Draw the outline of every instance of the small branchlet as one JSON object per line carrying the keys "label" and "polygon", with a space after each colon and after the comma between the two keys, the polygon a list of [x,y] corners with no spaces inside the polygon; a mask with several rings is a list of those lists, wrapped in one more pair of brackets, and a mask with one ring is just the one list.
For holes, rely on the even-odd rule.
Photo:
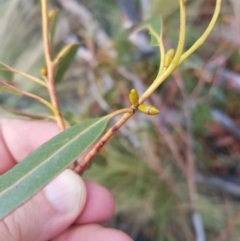
{"label": "small branchlet", "polygon": [[[124,114],[106,133],[96,145],[95,144],[79,165],[74,168],[76,172],[81,173],[88,167],[92,158],[130,117],[137,111],[141,112],[148,115],[155,115],[159,113],[159,111],[156,107],[145,104],[144,103],[152,94],[171,74],[178,66],[203,44],[211,32],[217,20],[220,10],[222,0],[216,0],[216,4],[214,13],[208,27],[199,39],[185,52],[184,51],[186,28],[186,0],[179,0],[180,16],[180,27],[178,44],[176,50],[170,48],[165,54],[165,50],[162,37],[162,26],[161,29],[161,33],[148,24],[146,27],[157,42],[160,50],[160,60],[161,60],[158,73],[155,79],[152,83],[140,97],[136,89],[132,89],[129,94],[129,98],[131,105],[130,107],[115,112],[111,114],[111,117],[120,114]],[[40,102],[50,108],[54,115],[54,117],[61,131],[65,130],[65,125],[66,121],[62,116],[56,94],[55,83],[55,69],[59,64],[64,56],[71,50],[72,46],[67,46],[59,53],[55,59],[52,59],[52,36],[50,36],[54,31],[56,16],[56,11],[52,10],[48,12],[47,4],[48,0],[41,0],[42,12],[42,27],[44,50],[46,65],[40,71],[41,79],[35,77],[22,72],[0,62],[0,66],[4,67],[7,70],[19,74],[28,79],[46,88],[48,91],[50,97],[51,103],[30,93],[17,89],[16,87],[4,84],[4,86],[11,90],[34,99]],[[53,28],[49,30],[51,21],[53,21]]]}
{"label": "small branchlet", "polygon": [[179,0],[180,14],[180,29],[178,45],[175,52],[173,49],[170,49],[165,53],[164,47],[162,39],[162,33],[159,37],[152,27],[146,26],[149,30],[151,34],[155,37],[158,43],[161,54],[161,61],[158,74],[156,78],[153,82],[143,94],[139,98],[138,92],[134,89],[131,90],[129,94],[129,98],[131,105],[132,113],[125,113],[122,117],[114,126],[114,132],[111,127],[108,131],[92,149],[75,170],[75,171],[79,173],[83,173],[83,171],[91,160],[95,153],[99,151],[100,144],[103,143],[105,144],[126,121],[138,110],[146,114],[154,115],[159,113],[159,110],[155,107],[143,104],[145,100],[149,98],[154,91],[163,83],[180,64],[202,45],[211,32],[217,20],[220,11],[221,1],[223,0],[216,0],[216,5],[214,13],[211,21],[205,32],[203,34],[193,45],[188,51],[184,52],[184,48],[186,31],[186,0]]}

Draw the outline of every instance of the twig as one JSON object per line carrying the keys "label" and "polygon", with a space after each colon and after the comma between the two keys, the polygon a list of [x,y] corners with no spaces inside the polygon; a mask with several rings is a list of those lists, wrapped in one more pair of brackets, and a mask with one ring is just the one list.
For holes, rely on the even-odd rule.
{"label": "twig", "polygon": [[49,34],[49,24],[48,13],[47,4],[48,0],[41,0],[42,6],[42,31],[43,35],[44,49],[46,64],[47,69],[48,79],[47,85],[51,101],[56,110],[54,113],[58,125],[61,131],[65,130],[65,124],[61,113],[59,107],[58,99],[57,99],[55,86],[54,77],[54,66],[53,62],[51,58],[51,50]]}
{"label": "twig", "polygon": [[19,89],[11,85],[6,83],[7,82],[0,81],[0,86],[4,86],[18,94],[26,96],[35,100],[43,104],[53,111],[54,112],[56,112],[56,109],[55,108],[51,103],[44,99],[38,96],[33,94]]}
{"label": "twig", "polygon": [[[180,64],[184,47],[185,40],[186,24],[186,0],[179,0],[180,10],[180,28],[179,39],[177,49],[175,55],[170,63],[167,67],[166,70],[159,74],[147,90],[143,94],[139,99],[138,104],[141,105],[163,82],[177,67]],[[192,141],[191,126],[189,108],[190,108],[186,103],[184,109],[187,125],[187,171],[186,175],[188,182],[190,193],[191,209],[195,211],[196,189],[194,179],[195,168],[194,164],[194,160],[192,150]],[[126,113],[114,126],[107,131],[107,132],[100,140],[91,150],[79,164],[74,170],[78,173],[82,173],[88,166],[92,158],[124,123],[134,114],[132,113]],[[213,17],[213,18],[204,34],[200,39],[205,39],[211,31],[216,21],[216,19],[219,13],[221,0],[217,0],[217,3]],[[193,53],[201,44],[201,40],[200,42],[197,41],[190,50],[185,53],[185,57],[190,55],[192,50]],[[158,41],[160,49],[163,47],[162,42]],[[152,34],[155,35],[155,31],[151,31]],[[156,39],[160,40],[158,35]],[[186,97],[186,93],[184,93],[184,97]],[[183,170],[186,169],[182,167]],[[151,27],[148,28],[151,30]]]}
{"label": "twig", "polygon": [[4,63],[0,61],[0,67],[1,65],[4,66],[7,70],[20,75],[30,80],[31,80],[36,83],[43,86],[47,87],[46,83],[42,81],[42,80],[28,74],[20,71],[9,66],[10,65],[4,64]]}
{"label": "twig", "polygon": [[221,1],[223,0],[216,0],[216,4],[214,13],[212,18],[207,28],[203,34],[193,45],[193,46],[182,55],[179,62],[179,65],[185,60],[194,52],[203,44],[211,32],[213,28],[214,27],[219,15],[221,6]]}
{"label": "twig", "polygon": [[74,170],[77,173],[82,174],[88,167],[90,163],[92,158],[99,152],[104,145],[116,132],[133,114],[134,113],[125,113],[121,118],[120,120],[116,122],[94,146],[91,150],[85,157],[78,165]]}
{"label": "twig", "polygon": [[163,82],[176,68],[179,64],[179,61],[181,57],[183,50],[185,41],[186,23],[186,1],[184,0],[179,0],[180,10],[180,29],[178,45],[175,56],[174,57],[171,63],[165,72],[157,77],[153,82],[153,83],[143,94],[140,98],[139,100],[139,104],[142,104],[145,100],[149,98],[149,97]]}

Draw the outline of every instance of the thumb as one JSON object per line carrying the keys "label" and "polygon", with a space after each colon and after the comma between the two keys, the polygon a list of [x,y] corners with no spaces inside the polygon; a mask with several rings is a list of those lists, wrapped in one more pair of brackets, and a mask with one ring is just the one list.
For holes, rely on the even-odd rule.
{"label": "thumb", "polygon": [[38,193],[31,199],[2,220],[0,222],[0,241],[44,241],[49,240],[63,231],[73,223],[83,209],[86,201],[86,188],[83,180],[73,172],[69,170],[66,170],[47,185],[43,190]]}

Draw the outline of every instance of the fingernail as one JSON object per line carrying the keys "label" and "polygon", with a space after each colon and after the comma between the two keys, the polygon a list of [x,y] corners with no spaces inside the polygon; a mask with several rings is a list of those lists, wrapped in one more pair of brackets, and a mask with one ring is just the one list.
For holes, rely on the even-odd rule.
{"label": "fingernail", "polygon": [[65,170],[65,171],[47,185],[44,189],[45,194],[47,199],[49,202],[54,208],[56,210],[63,213],[75,212],[80,209],[82,210],[85,204],[86,200],[86,188],[84,183],[82,179],[70,170]]}

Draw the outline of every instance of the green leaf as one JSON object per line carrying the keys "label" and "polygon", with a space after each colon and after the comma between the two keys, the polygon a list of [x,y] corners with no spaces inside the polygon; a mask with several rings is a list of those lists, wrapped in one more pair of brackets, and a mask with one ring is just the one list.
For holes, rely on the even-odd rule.
{"label": "green leaf", "polygon": [[106,157],[105,157],[101,155],[97,155],[93,158],[92,162],[93,161],[92,163],[98,165],[98,166],[102,166],[106,167],[108,163],[107,164],[107,160]]}
{"label": "green leaf", "polygon": [[44,120],[49,119],[49,116],[45,115],[40,115],[33,113],[25,112],[21,110],[15,109],[10,108],[2,105],[0,103],[0,110],[2,110],[13,114],[19,116],[23,117],[27,117],[35,120]]}
{"label": "green leaf", "polygon": [[53,47],[53,42],[55,34],[57,21],[58,19],[58,11],[56,10],[52,10],[48,13],[49,21],[49,33],[50,31],[49,36],[50,34],[51,47]]}
{"label": "green leaf", "polygon": [[[160,38],[161,37],[162,31],[162,26],[161,19],[158,17],[153,17],[155,18],[150,18],[152,19],[148,20],[148,23],[157,34]],[[153,35],[153,33],[152,35],[150,30],[151,38],[151,42],[149,43],[153,46],[158,46],[158,42],[156,38]]]}
{"label": "green leaf", "polygon": [[17,87],[12,86],[7,83],[4,82],[0,80],[0,93],[2,92],[10,94],[18,95],[22,95],[21,91],[16,88]]}
{"label": "green leaf", "polygon": [[66,46],[58,55],[55,61],[54,60],[55,65],[56,63],[57,69],[55,76],[55,82],[57,83],[61,81],[69,66],[71,62],[74,58],[76,54],[79,47],[79,44],[73,44]]}
{"label": "green leaf", "polygon": [[25,202],[35,194],[50,181],[65,169],[95,142],[104,130],[109,120],[108,115],[106,117],[88,120],[73,126],[62,132],[41,146],[8,172],[0,176],[0,219],[7,215],[16,208]]}
{"label": "green leaf", "polygon": [[140,30],[144,28],[147,28],[149,31],[151,37],[151,41],[150,42],[151,46],[159,46],[158,41],[154,35],[153,32],[160,38],[161,38],[162,34],[162,22],[161,18],[156,16],[146,21],[142,22],[139,28],[138,29]]}
{"label": "green leaf", "polygon": [[10,81],[13,80],[14,76],[14,73],[6,69],[4,69],[0,68],[0,79],[2,79],[6,81]]}

